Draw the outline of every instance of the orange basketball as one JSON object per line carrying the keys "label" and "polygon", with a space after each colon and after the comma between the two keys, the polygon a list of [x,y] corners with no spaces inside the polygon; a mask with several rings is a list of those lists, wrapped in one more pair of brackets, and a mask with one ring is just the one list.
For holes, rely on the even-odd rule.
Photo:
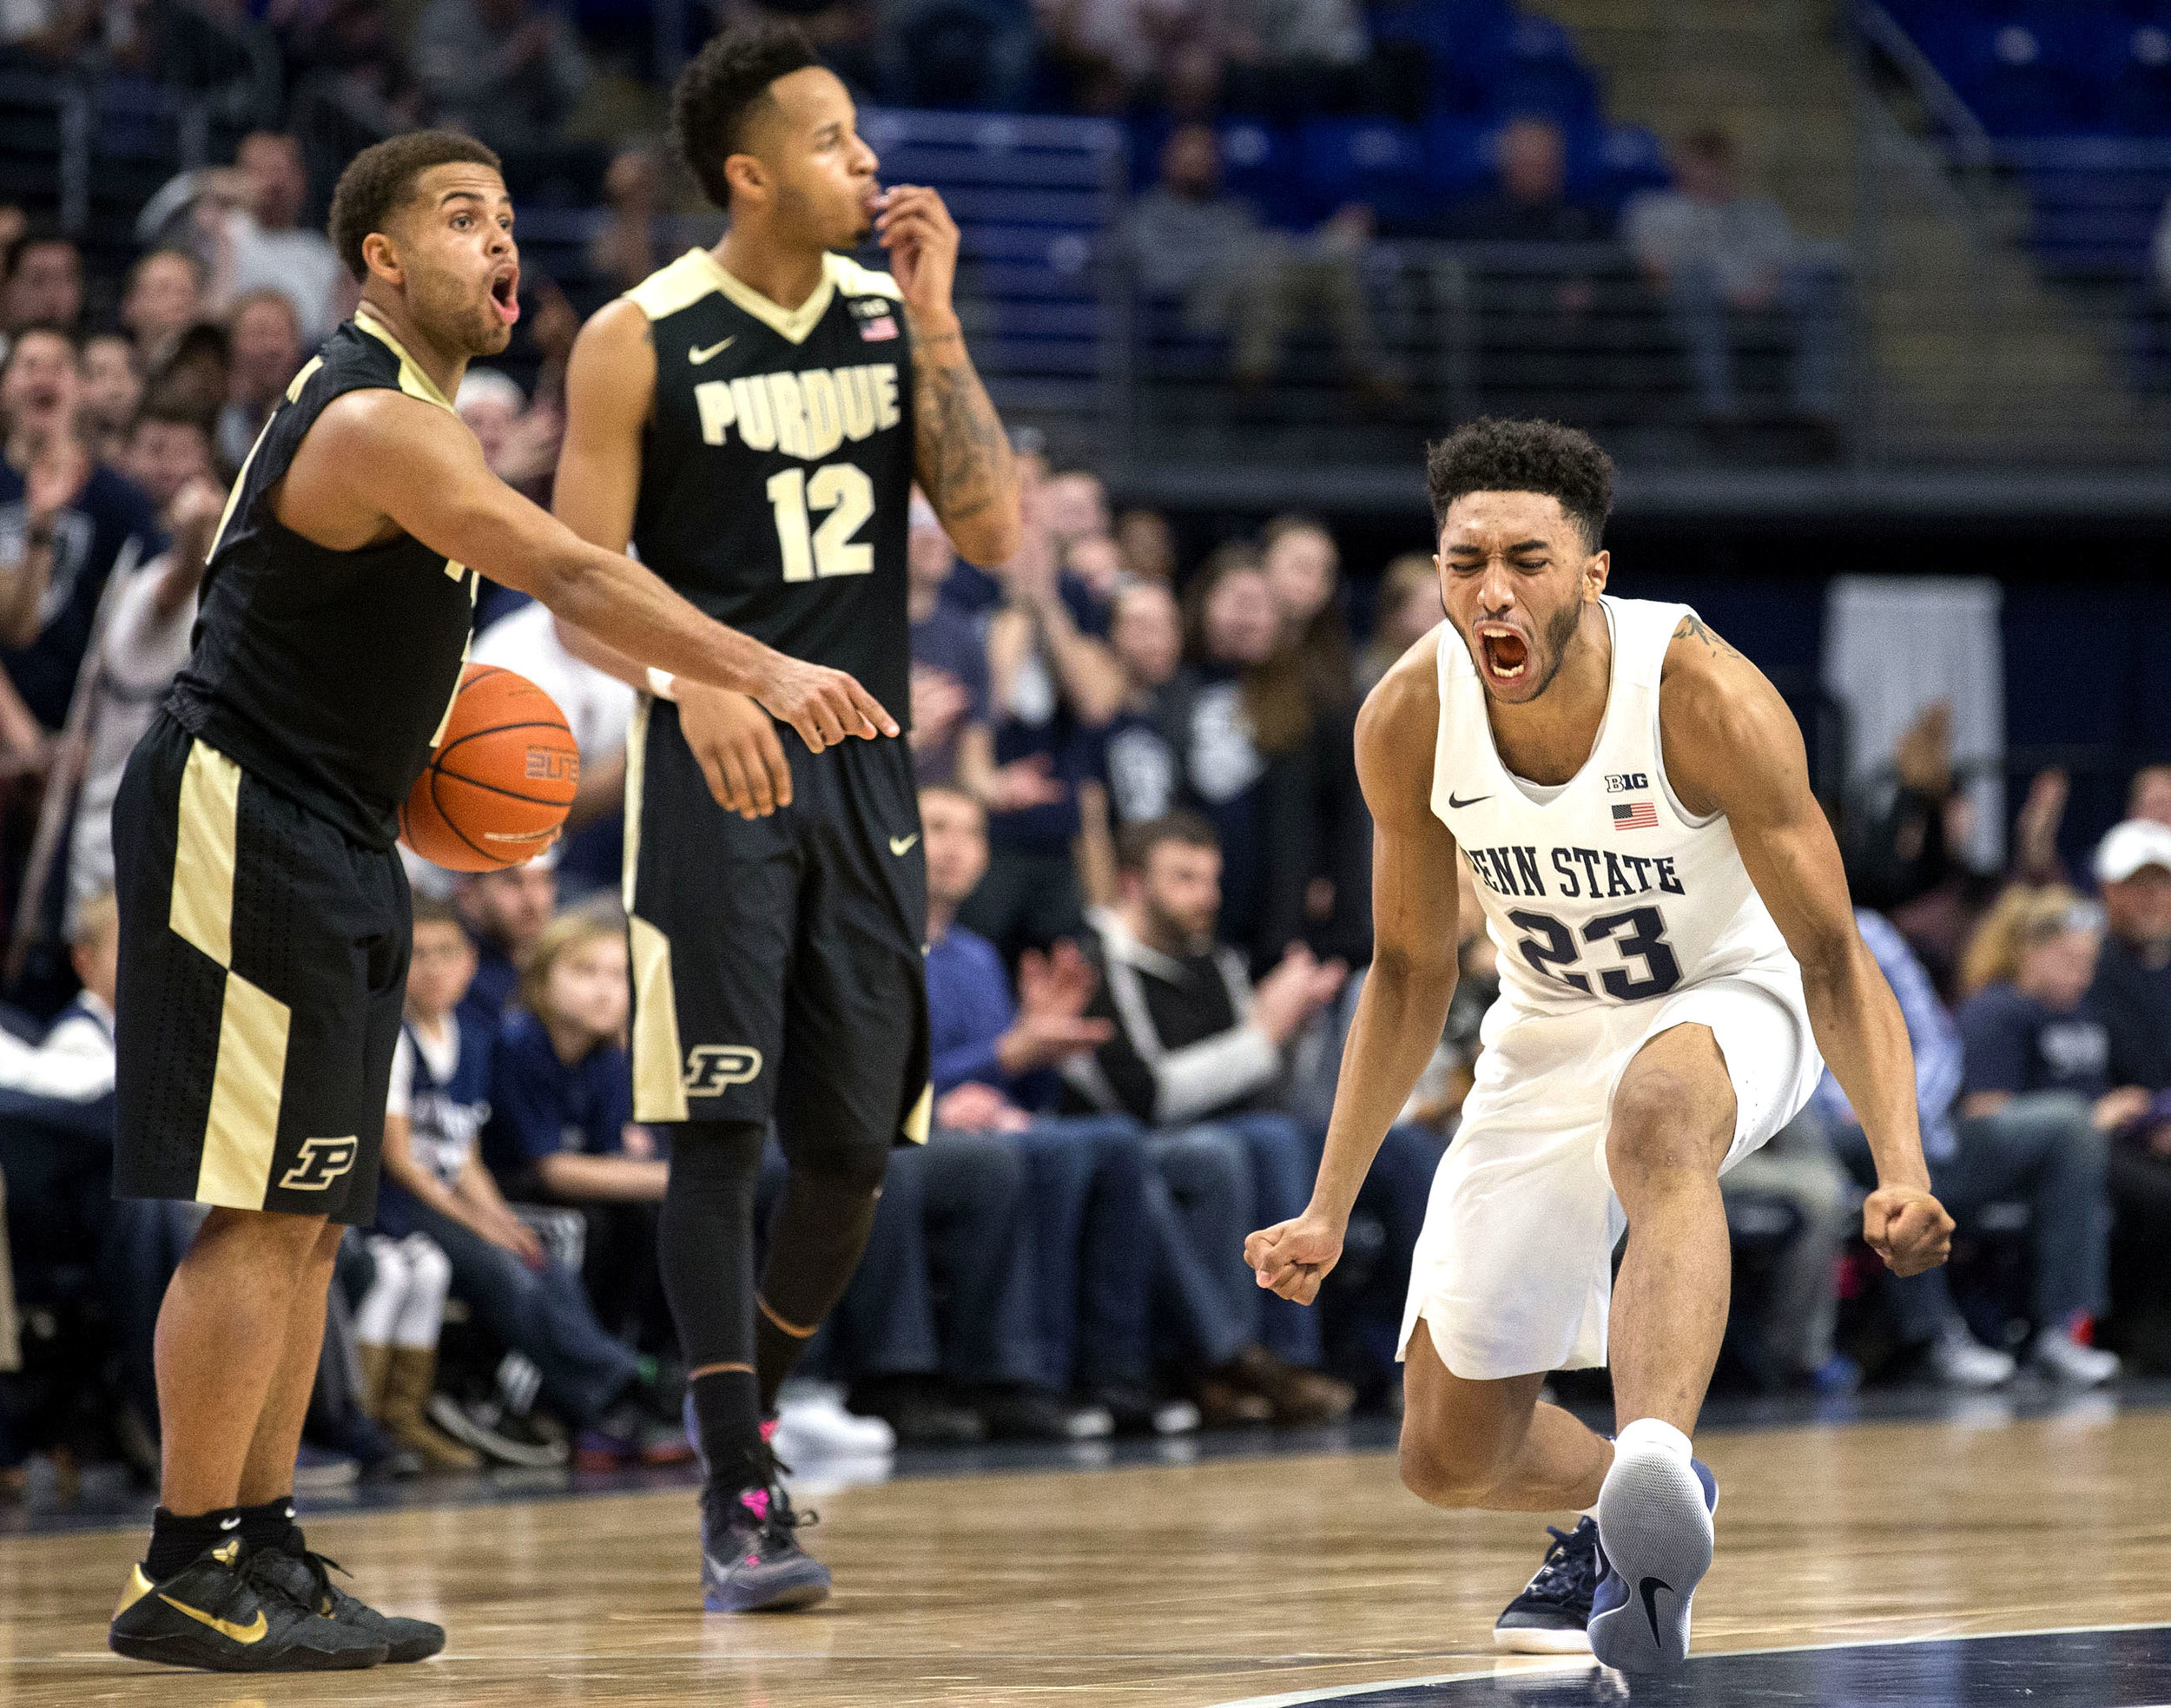
{"label": "orange basketball", "polygon": [[400,840],[415,854],[440,867],[457,871],[485,871],[519,864],[544,850],[566,816],[579,780],[579,751],[565,719],[547,693],[517,673],[491,665],[466,664],[442,737],[400,812]]}

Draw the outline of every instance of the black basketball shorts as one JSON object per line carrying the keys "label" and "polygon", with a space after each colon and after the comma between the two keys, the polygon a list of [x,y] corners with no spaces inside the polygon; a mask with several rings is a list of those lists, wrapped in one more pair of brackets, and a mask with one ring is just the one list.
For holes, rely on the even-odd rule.
{"label": "black basketball shorts", "polygon": [[925,1142],[929,1106],[925,973],[926,868],[910,754],[903,739],[850,740],[816,755],[789,729],[778,731],[794,774],[794,804],[765,819],[747,821],[719,807],[680,731],[675,704],[643,698],[629,737],[624,877],[634,982],[633,1061],[636,1118],[650,1122],[775,1120],[784,1147]]}
{"label": "black basketball shorts", "polygon": [[373,1219],[390,1067],[399,1029],[412,930],[408,887],[397,853],[362,847],[162,715],[133,753],[115,803],[114,835],[120,926],[116,1029],[115,1195],[300,1214],[366,1227]]}

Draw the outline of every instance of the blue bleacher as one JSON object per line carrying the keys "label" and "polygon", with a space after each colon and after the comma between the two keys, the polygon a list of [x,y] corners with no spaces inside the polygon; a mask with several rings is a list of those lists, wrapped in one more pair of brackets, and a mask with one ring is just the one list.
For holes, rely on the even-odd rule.
{"label": "blue bleacher", "polygon": [[1887,9],[1992,137],[1998,161],[2026,188],[2032,208],[2031,243],[2045,271],[2065,278],[2142,278],[2148,273],[2154,234],[2171,187],[2171,0],[1889,0]]}

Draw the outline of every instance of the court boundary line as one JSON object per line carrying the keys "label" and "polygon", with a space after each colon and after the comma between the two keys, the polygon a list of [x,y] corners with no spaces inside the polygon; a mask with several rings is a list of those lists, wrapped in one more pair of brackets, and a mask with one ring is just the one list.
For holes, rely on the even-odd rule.
{"label": "court boundary line", "polygon": [[[1691,1659],[1840,1651],[1860,1647],[1884,1647],[2028,1637],[2089,1634],[2115,1634],[2139,1631],[2171,1630],[2171,1620],[2069,1626],[2026,1630],[1931,1634],[1899,1638],[1871,1638],[1745,1649],[1712,1651]],[[1204,1708],[1310,1708],[1310,1705],[1358,1698],[1367,1694],[1462,1682],[1497,1676],[1509,1652],[1504,1651],[1489,1664],[1453,1672],[1247,1698],[1206,1705]],[[1511,1669],[1511,1676],[1535,1677],[1604,1670],[1594,1659],[1581,1656],[1549,1662],[1545,1657],[1532,1657],[1530,1666]]]}

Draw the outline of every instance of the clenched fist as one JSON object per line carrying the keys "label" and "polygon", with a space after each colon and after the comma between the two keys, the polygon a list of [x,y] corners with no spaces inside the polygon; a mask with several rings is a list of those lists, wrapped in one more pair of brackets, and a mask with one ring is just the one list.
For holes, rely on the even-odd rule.
{"label": "clenched fist", "polygon": [[1897,1276],[1904,1277],[1922,1273],[1947,1261],[1955,1223],[1934,1195],[1924,1189],[1910,1186],[1884,1186],[1871,1194],[1864,1204],[1864,1237]]}

